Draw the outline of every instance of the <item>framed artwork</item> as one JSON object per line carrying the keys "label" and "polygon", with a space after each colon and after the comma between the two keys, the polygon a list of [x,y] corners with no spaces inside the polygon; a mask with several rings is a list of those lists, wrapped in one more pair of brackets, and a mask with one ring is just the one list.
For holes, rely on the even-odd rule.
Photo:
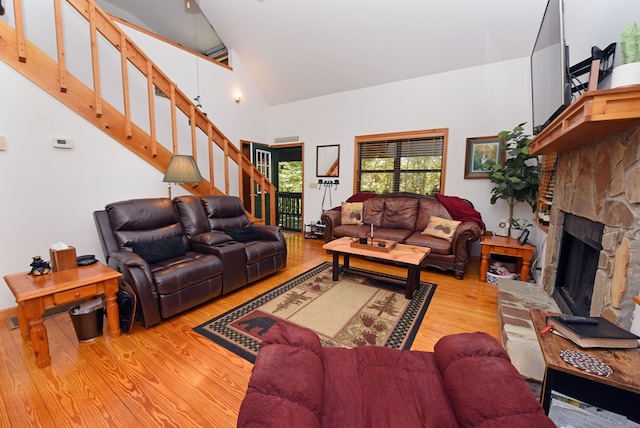
{"label": "framed artwork", "polygon": [[489,173],[493,165],[504,165],[504,150],[501,150],[501,140],[496,136],[488,137],[467,138],[465,164],[465,170],[464,179],[489,178]]}

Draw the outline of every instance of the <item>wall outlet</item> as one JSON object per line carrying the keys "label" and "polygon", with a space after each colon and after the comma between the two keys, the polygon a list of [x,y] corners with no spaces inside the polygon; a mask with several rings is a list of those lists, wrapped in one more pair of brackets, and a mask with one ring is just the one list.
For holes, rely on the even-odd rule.
{"label": "wall outlet", "polygon": [[4,136],[0,136],[0,151],[5,151],[6,149],[6,140]]}

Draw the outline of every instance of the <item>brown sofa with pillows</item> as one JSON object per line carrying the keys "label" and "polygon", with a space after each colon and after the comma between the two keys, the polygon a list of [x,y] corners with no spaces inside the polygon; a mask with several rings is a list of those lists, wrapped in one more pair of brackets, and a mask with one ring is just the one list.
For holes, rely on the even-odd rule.
{"label": "brown sofa with pillows", "polygon": [[325,224],[324,241],[328,242],[341,237],[369,237],[373,225],[374,238],[392,240],[406,244],[429,247],[431,251],[423,263],[422,267],[430,266],[445,270],[452,270],[456,279],[462,279],[469,259],[469,244],[479,240],[485,228],[480,213],[475,210],[470,202],[457,197],[440,195],[430,196],[402,192],[378,195],[363,193],[354,195],[339,207],[322,213],[321,221]]}
{"label": "brown sofa with pillows", "polygon": [[147,328],[165,319],[248,284],[286,267],[287,249],[285,239],[278,226],[252,226],[239,198],[233,196],[217,195],[203,198],[188,196],[173,199],[163,198],[135,199],[108,204],[105,209],[93,212],[107,264],[123,274],[123,279],[135,293],[137,300],[136,320]]}
{"label": "brown sofa with pillows", "polygon": [[308,329],[281,322],[273,326],[263,339],[239,413],[237,427],[251,427],[431,427],[538,428],[555,427],[553,421],[546,416],[541,406],[498,342],[486,333],[464,333],[445,336],[436,343],[433,352],[407,351],[381,347],[365,346],[352,349],[322,347],[316,334]]}

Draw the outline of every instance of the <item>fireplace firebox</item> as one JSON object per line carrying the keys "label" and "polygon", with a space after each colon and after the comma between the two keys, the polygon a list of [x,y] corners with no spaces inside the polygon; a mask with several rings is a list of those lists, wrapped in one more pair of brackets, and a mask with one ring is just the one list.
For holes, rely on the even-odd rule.
{"label": "fireplace firebox", "polygon": [[569,213],[565,213],[556,281],[553,296],[562,312],[582,316],[589,316],[596,272],[598,268],[598,261],[602,247],[601,243],[604,225]]}

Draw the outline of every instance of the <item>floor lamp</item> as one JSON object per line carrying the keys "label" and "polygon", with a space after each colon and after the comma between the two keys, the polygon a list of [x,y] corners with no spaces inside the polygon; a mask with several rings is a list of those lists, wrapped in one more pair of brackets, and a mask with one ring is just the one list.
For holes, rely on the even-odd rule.
{"label": "floor lamp", "polygon": [[171,191],[172,183],[201,183],[203,179],[193,156],[189,155],[173,155],[167,168],[163,181],[168,183],[168,195],[170,200],[172,197]]}

